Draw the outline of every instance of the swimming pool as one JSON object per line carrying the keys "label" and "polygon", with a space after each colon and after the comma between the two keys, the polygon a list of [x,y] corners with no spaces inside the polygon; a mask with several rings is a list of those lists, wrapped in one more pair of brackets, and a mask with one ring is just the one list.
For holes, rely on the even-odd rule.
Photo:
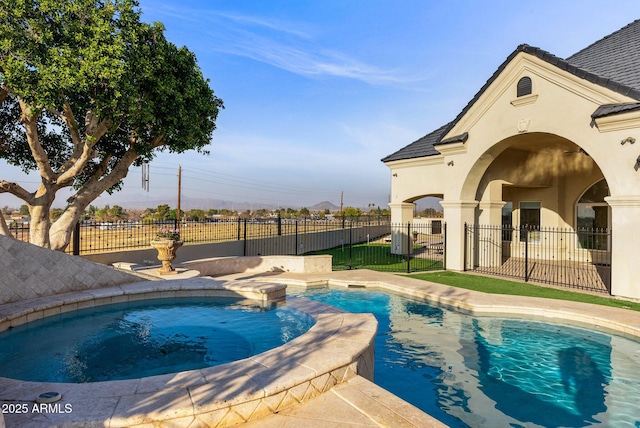
{"label": "swimming pool", "polygon": [[258,304],[250,304],[245,300],[229,298],[196,297],[173,299],[157,299],[106,305],[67,313],[24,324],[0,333],[0,376],[22,380],[83,383],[136,378],[191,370],[223,364],[253,356],[286,343],[307,331],[314,323],[313,318],[292,308],[277,306],[269,310]]}
{"label": "swimming pool", "polygon": [[294,293],[353,312],[372,312],[379,322],[375,346],[374,382],[452,427],[519,426],[640,426],[640,406],[638,402],[640,386],[640,343],[623,337],[573,326],[494,317],[472,317],[397,295],[370,290],[319,288]]}

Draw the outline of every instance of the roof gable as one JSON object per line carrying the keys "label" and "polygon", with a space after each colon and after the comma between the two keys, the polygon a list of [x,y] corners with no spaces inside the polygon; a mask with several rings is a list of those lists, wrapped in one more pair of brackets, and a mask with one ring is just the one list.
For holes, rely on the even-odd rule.
{"label": "roof gable", "polygon": [[[445,142],[441,141],[469,111],[518,54],[522,52],[532,55],[557,68],[594,84],[604,87],[620,94],[640,101],[640,20],[637,20],[622,29],[596,42],[565,60],[555,56],[544,50],[524,44],[517,47],[498,68],[454,120],[394,153],[382,159],[383,162],[439,155],[441,153],[434,147]],[[614,114],[620,111],[628,111],[628,104],[615,104],[594,112],[597,116]],[[633,102],[633,106],[639,105]]]}

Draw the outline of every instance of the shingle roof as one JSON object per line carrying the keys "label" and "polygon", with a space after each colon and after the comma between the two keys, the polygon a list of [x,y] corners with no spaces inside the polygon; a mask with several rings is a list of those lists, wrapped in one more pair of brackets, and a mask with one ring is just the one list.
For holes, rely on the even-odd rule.
{"label": "shingle roof", "polygon": [[382,159],[382,162],[385,162],[436,155],[440,153],[434,148],[434,144],[440,141],[448,129],[450,124],[447,124],[417,140],[394,153]]}
{"label": "shingle roof", "polygon": [[601,117],[617,114],[617,113],[633,111],[640,110],[640,103],[630,103],[626,104],[609,104],[603,105],[597,108],[591,116],[594,119]]}
{"label": "shingle roof", "polygon": [[637,20],[609,35],[567,58],[567,62],[597,75],[606,77],[616,82],[640,90],[640,20]]}
{"label": "shingle roof", "polygon": [[[519,52],[525,52],[578,77],[607,88],[640,101],[640,20],[636,20],[627,26],[596,42],[575,54],[565,60],[555,56],[544,50],[524,44],[519,46],[498,68],[480,90],[453,121],[390,155],[382,159],[383,162],[405,159],[432,156],[440,153],[433,147],[444,143],[441,139],[467,112]],[[601,106],[592,114],[593,118],[614,114],[625,111],[635,110],[640,103]]]}

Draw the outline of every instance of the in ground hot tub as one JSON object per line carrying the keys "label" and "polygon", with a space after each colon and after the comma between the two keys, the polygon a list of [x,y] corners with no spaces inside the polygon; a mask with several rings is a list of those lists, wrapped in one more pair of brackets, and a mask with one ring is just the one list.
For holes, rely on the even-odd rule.
{"label": "in ground hot tub", "polygon": [[[208,426],[223,427],[258,419],[314,397],[358,375],[373,379],[373,341],[377,327],[376,319],[371,314],[349,314],[327,305],[305,299],[286,300],[286,307],[294,313],[313,318],[316,322],[308,331],[278,347],[236,361],[202,368],[130,379],[83,383],[27,381],[5,377],[0,377],[0,404],[22,411],[4,414],[5,425],[60,426],[95,425],[117,427],[146,426],[163,421],[180,427],[198,423]],[[284,298],[285,285],[246,281],[228,282],[202,278],[185,280],[151,281],[110,288],[70,293],[14,303],[0,306],[0,331],[49,316],[95,306],[160,298],[213,297],[252,298],[262,306],[270,305],[270,301]],[[58,392],[61,398],[58,402],[49,404],[42,412],[36,400],[44,392]],[[143,327],[137,330],[145,334]]]}
{"label": "in ground hot tub", "polygon": [[209,297],[183,297],[145,300],[99,306],[52,316],[18,326],[0,333],[0,376],[29,381],[84,383],[137,378],[204,368],[244,359],[283,345],[307,331],[316,322],[311,316],[283,304],[264,305],[248,299]]}

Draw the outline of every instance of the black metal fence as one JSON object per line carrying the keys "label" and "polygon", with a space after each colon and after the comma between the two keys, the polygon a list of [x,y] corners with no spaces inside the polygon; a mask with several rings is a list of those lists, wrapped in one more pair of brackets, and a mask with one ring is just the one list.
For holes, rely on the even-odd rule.
{"label": "black metal fence", "polygon": [[[288,245],[284,248],[259,248],[261,240],[277,237],[290,237],[344,229],[347,224],[357,227],[388,224],[388,218],[383,216],[362,216],[355,218],[342,218],[322,219],[302,218],[298,219],[270,218],[253,219],[235,218],[218,218],[201,221],[184,221],[179,224],[174,220],[150,222],[100,222],[90,221],[80,222],[75,228],[71,245],[67,248],[67,252],[76,255],[92,253],[148,248],[151,240],[155,239],[158,232],[163,229],[178,230],[185,245],[234,241],[244,241],[245,255],[268,254],[296,254]],[[23,231],[21,236],[28,238],[28,228],[26,235]]]}
{"label": "black metal fence", "polygon": [[515,278],[523,280],[564,286],[586,290],[610,293],[611,287],[611,229],[589,229],[551,228],[478,225],[465,225],[465,269],[485,274]]}
{"label": "black metal fence", "polygon": [[[239,254],[247,256],[264,255],[300,255],[329,254],[333,256],[333,269],[338,270],[363,268],[393,272],[409,272],[445,269],[445,226],[441,220],[434,220],[427,223],[391,224],[386,216],[362,216],[357,218],[313,219],[309,218],[293,219],[272,218],[260,219],[224,218],[198,222],[182,222],[179,226],[173,221],[147,223],[137,222],[82,222],[75,229],[71,245],[67,249],[68,253],[80,255],[148,248],[160,229],[179,230],[181,239],[186,245],[237,241],[241,242],[242,249]],[[11,229],[16,238],[28,241],[28,226]]]}
{"label": "black metal fence", "polygon": [[377,227],[369,225],[347,224],[345,228],[334,233],[319,235],[319,240],[314,241],[315,237],[307,236],[303,238],[313,238],[308,241],[300,241],[300,247],[309,249],[309,243],[313,243],[319,249],[303,253],[308,255],[317,254],[332,254],[333,270],[364,269],[392,272],[411,272],[437,270],[445,270],[445,244],[446,226],[439,220],[434,222],[398,224],[387,223],[384,227]]}

